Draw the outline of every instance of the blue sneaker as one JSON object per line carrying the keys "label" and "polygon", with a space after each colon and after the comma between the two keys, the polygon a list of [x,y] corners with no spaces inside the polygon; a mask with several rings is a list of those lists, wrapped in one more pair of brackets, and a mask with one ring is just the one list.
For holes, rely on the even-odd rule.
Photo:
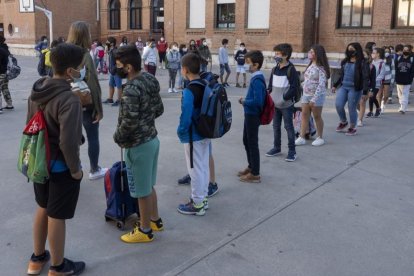
{"label": "blue sneaker", "polygon": [[214,183],[214,184],[210,182],[208,188],[208,193],[207,198],[209,198],[217,194],[219,190],[218,187],[217,183]]}
{"label": "blue sneaker", "polygon": [[273,148],[267,152],[266,155],[268,157],[273,157],[281,154],[281,150],[279,149]]}
{"label": "blue sneaker", "polygon": [[285,160],[285,161],[290,162],[294,162],[296,159],[296,153],[289,153]]}
{"label": "blue sneaker", "polygon": [[111,105],[114,107],[120,106],[119,105],[120,101],[118,100],[117,100]]}
{"label": "blue sneaker", "polygon": [[190,201],[188,203],[184,204],[180,204],[178,208],[177,209],[181,214],[190,215],[202,216],[205,215],[204,203],[203,202],[198,205],[197,206],[191,198]]}

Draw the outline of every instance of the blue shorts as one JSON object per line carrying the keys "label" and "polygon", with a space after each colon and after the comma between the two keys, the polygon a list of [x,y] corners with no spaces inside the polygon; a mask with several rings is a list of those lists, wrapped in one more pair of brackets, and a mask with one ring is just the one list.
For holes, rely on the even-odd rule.
{"label": "blue shorts", "polygon": [[[325,97],[327,96],[323,95],[317,99],[315,103],[314,103],[316,107],[322,107],[324,105],[325,99]],[[301,101],[302,104],[309,104],[312,99],[313,99],[313,96],[307,96],[303,95]]]}
{"label": "blue shorts", "polygon": [[111,87],[115,87],[119,89],[123,88],[122,87],[122,80],[118,75],[114,75],[110,74],[109,82],[109,86]]}
{"label": "blue shorts", "polygon": [[224,75],[224,71],[226,71],[228,75],[229,73],[230,75],[231,71],[228,63],[224,63],[226,64],[220,64],[220,76]]}

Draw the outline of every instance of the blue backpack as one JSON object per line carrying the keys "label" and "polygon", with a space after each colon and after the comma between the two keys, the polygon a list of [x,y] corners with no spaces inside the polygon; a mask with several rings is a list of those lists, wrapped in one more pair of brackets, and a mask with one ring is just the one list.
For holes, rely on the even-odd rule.
{"label": "blue backpack", "polygon": [[196,84],[204,86],[204,90],[200,115],[198,118],[194,118],[193,122],[199,134],[203,137],[213,139],[220,138],[230,130],[232,122],[232,116],[231,103],[228,98],[226,90],[217,80],[218,76],[211,73],[201,73],[201,80],[192,81],[191,84]]}

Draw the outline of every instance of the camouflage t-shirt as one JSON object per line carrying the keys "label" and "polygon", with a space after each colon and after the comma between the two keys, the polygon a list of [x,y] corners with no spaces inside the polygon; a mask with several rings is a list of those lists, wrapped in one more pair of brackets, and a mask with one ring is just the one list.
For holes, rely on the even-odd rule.
{"label": "camouflage t-shirt", "polygon": [[164,110],[162,100],[159,93],[160,89],[159,83],[154,76],[145,72],[141,72],[136,78],[127,82],[123,89],[123,93],[120,104],[118,123],[114,136],[114,140],[121,148],[131,148],[147,142],[151,140],[157,136],[157,132],[154,120],[163,114]]}

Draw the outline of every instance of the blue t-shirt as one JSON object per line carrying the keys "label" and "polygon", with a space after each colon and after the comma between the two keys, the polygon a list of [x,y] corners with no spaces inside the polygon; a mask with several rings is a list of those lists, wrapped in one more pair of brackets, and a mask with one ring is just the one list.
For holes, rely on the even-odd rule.
{"label": "blue t-shirt", "polygon": [[344,67],[344,75],[342,83],[343,86],[348,87],[354,87],[355,85],[354,81],[355,79],[355,63],[353,63],[347,62]]}

